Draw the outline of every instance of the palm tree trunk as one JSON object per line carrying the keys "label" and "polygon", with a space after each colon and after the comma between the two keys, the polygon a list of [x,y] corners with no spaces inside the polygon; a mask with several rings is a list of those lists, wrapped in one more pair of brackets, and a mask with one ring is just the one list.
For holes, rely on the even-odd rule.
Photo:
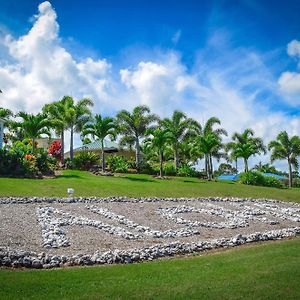
{"label": "palm tree trunk", "polygon": [[235,167],[238,173],[238,160],[239,159],[235,158]]}
{"label": "palm tree trunk", "polygon": [[104,147],[104,141],[102,138],[101,143],[101,155],[102,159],[101,157],[102,161],[102,172],[106,171],[105,170],[105,162]]}
{"label": "palm tree trunk", "polygon": [[178,169],[179,165],[179,158],[178,149],[178,145],[179,144],[175,143],[174,148],[174,162],[176,170]]}
{"label": "palm tree trunk", "polygon": [[290,160],[288,158],[288,162],[289,174],[289,186],[291,189],[292,185],[292,168]]}
{"label": "palm tree trunk", "polygon": [[32,138],[32,151],[34,155],[35,152],[35,138]]}
{"label": "palm tree trunk", "polygon": [[61,164],[64,164],[64,129],[62,129],[61,134]]}
{"label": "palm tree trunk", "polygon": [[72,162],[74,157],[73,144],[73,139],[74,131],[73,126],[71,126],[71,130],[70,145],[70,158]]}
{"label": "palm tree trunk", "polygon": [[136,138],[136,168],[139,173],[140,170],[140,149],[139,140],[140,139]]}
{"label": "palm tree trunk", "polygon": [[163,153],[162,149],[159,150],[160,164],[160,177],[163,177]]}
{"label": "palm tree trunk", "polygon": [[205,154],[205,170],[207,178],[208,180],[209,178],[209,168],[207,154]]}
{"label": "palm tree trunk", "polygon": [[210,164],[210,168],[211,180],[213,177],[213,166],[212,159],[212,155],[209,155]]}
{"label": "palm tree trunk", "polygon": [[247,173],[249,171],[248,168],[248,162],[246,158],[244,158],[245,172]]}

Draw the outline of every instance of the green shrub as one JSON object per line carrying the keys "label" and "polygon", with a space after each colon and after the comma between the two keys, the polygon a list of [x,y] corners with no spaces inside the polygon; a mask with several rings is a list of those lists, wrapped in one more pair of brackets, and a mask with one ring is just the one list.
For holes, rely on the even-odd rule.
{"label": "green shrub", "polygon": [[155,175],[159,173],[159,167],[155,167],[154,165],[149,163],[150,162],[145,162],[143,161],[140,166],[140,173],[144,174]]}
{"label": "green shrub", "polygon": [[241,173],[240,175],[239,182],[243,183],[241,184],[252,185],[263,186],[264,184],[264,177],[261,173],[256,171],[251,171],[253,172],[249,172]]}
{"label": "green shrub", "polygon": [[[88,170],[94,165],[98,164],[99,162],[99,158],[95,153],[91,152],[81,152],[78,154],[73,158],[73,162],[71,163],[71,167],[75,169],[84,170]],[[69,165],[69,162],[68,163]]]}
{"label": "green shrub", "polygon": [[107,164],[107,165],[111,171],[119,173],[127,173],[129,168],[127,160],[124,156],[108,156],[106,160]]}
{"label": "green shrub", "polygon": [[176,170],[175,166],[173,162],[166,162],[163,167],[164,175],[169,176],[176,176],[177,173]]}
{"label": "green shrub", "polygon": [[2,149],[0,149],[0,176],[25,177],[40,177],[44,174],[48,175],[53,173],[52,163],[52,159],[48,156],[46,151],[42,149],[37,149],[33,154],[32,150],[32,146],[28,140],[22,141],[24,142],[18,141],[11,146],[13,147],[5,147]]}
{"label": "green shrub", "polygon": [[267,177],[266,175],[264,178],[264,186],[271,187],[280,188],[284,187],[284,185],[282,181],[275,177],[271,176]]}
{"label": "green shrub", "polygon": [[197,177],[198,173],[195,169],[187,165],[183,165],[179,168],[178,169],[177,174],[178,176],[187,177]]}
{"label": "green shrub", "polygon": [[239,182],[244,183],[242,184],[261,186],[272,187],[281,188],[284,186],[283,182],[275,177],[271,176],[263,176],[263,174],[259,172],[255,171],[250,171],[252,172],[243,173],[240,175]]}

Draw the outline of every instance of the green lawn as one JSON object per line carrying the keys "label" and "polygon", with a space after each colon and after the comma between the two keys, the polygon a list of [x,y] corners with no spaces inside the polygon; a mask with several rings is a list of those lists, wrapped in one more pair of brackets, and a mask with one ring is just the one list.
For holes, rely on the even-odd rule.
{"label": "green lawn", "polygon": [[248,246],[202,256],[166,260],[130,265],[122,265],[49,270],[27,270],[23,271],[9,270],[0,270],[0,299],[151,299],[285,299],[300,299],[300,238],[291,240]]}
{"label": "green lawn", "polygon": [[300,188],[286,189],[281,189],[250,186],[229,182],[212,182],[202,181],[196,178],[175,178],[168,180],[159,180],[147,175],[128,175],[124,174],[119,177],[106,177],[96,176],[88,172],[74,171],[64,171],[62,176],[55,179],[32,180],[28,179],[0,178],[0,196],[67,196],[66,191],[69,186],[75,189],[75,196],[118,196],[123,195],[136,197],[143,196],[174,197],[228,196],[264,198],[270,198],[291,201],[300,202]]}

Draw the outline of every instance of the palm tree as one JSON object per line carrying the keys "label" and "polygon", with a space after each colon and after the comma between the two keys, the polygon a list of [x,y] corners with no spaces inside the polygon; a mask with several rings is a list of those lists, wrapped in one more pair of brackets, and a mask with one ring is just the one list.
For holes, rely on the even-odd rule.
{"label": "palm tree", "polygon": [[226,146],[226,150],[231,151],[231,156],[237,159],[238,158],[243,158],[244,162],[244,171],[247,172],[249,171],[248,162],[249,157],[253,155],[264,153],[265,155],[266,151],[266,148],[263,143],[263,140],[260,138],[254,137],[254,132],[253,130],[248,128],[244,132],[240,134],[238,133],[234,133],[232,137],[233,141],[227,144]]}
{"label": "palm tree", "polygon": [[272,162],[277,159],[286,159],[288,163],[289,177],[289,187],[292,187],[292,167],[293,167],[298,170],[299,164],[297,158],[300,154],[300,137],[298,136],[292,136],[291,139],[286,131],[281,131],[277,136],[276,140],[271,141],[268,146],[269,150],[272,150],[271,155],[271,162]]}
{"label": "palm tree", "polygon": [[199,129],[199,125],[196,121],[192,119],[187,117],[183,112],[175,110],[171,118],[166,118],[161,121],[161,126],[169,131],[172,137],[171,140],[174,153],[174,164],[177,171],[178,168],[180,163],[179,158],[179,146],[188,135],[193,134],[195,130]]}
{"label": "palm tree", "polygon": [[264,164],[260,161],[259,163],[254,166],[253,170],[256,170],[263,173],[272,173],[277,174],[278,172],[274,166],[268,163]]}
{"label": "palm tree", "polygon": [[64,97],[62,100],[48,104],[47,104],[43,107],[43,111],[47,116],[49,119],[56,120],[55,131],[57,135],[60,135],[61,143],[61,163],[64,164],[64,131],[66,130],[67,126],[66,117],[65,119],[66,111],[66,101]]}
{"label": "palm tree", "polygon": [[212,156],[215,156],[219,157],[221,155],[219,151],[222,147],[222,145],[221,140],[219,136],[212,132],[211,132],[204,135],[200,135],[195,138],[195,143],[194,141],[193,148],[192,153],[193,153],[201,159],[204,155],[205,161],[205,169],[207,176],[208,180],[211,180],[213,175]]}
{"label": "palm tree", "polygon": [[30,138],[32,141],[32,151],[35,152],[35,140],[41,136],[42,134],[46,134],[50,137],[51,135],[49,129],[52,125],[53,123],[49,120],[46,117],[46,115],[39,113],[37,115],[29,114],[24,112],[20,112],[16,115],[21,118],[22,118],[22,122],[14,122],[13,127],[17,128],[21,128],[23,132],[25,137]]}
{"label": "palm tree", "polygon": [[70,158],[72,162],[74,155],[73,145],[74,135],[75,132],[79,133],[87,122],[91,120],[91,115],[92,115],[91,111],[89,107],[93,106],[93,101],[87,98],[83,98],[76,103],[73,98],[69,96],[65,96],[62,100],[64,104],[65,108],[64,115],[65,113],[65,119],[67,126],[70,131]]}
{"label": "palm tree", "polygon": [[11,110],[4,108],[0,107],[0,118],[5,119],[7,119],[13,116],[13,112]]}
{"label": "palm tree", "polygon": [[124,141],[134,141],[136,150],[136,167],[139,172],[140,168],[141,155],[140,148],[140,139],[146,136],[146,131],[150,126],[153,122],[158,120],[157,116],[153,114],[150,114],[150,108],[146,106],[142,105],[143,106],[138,106],[134,108],[132,113],[125,110],[120,111],[117,115],[117,121],[119,128],[119,132],[124,135],[120,142],[124,144]]}
{"label": "palm tree", "polygon": [[210,117],[204,125],[203,128],[199,125],[197,130],[198,136],[194,140],[193,146],[192,153],[200,158],[204,156],[205,160],[205,169],[208,179],[211,180],[213,176],[213,157],[217,158],[218,161],[221,158],[226,158],[226,154],[220,151],[223,147],[222,139],[222,135],[227,135],[226,130],[222,128],[218,128],[214,129],[214,125],[220,125],[221,121],[215,117]]}
{"label": "palm tree", "polygon": [[99,139],[101,144],[101,150],[102,170],[104,173],[105,169],[105,165],[104,144],[104,140],[108,135],[112,139],[116,139],[116,125],[113,118],[109,117],[105,117],[103,118],[99,113],[97,116],[96,114],[94,120],[90,123],[85,124],[83,127],[82,136],[84,137],[88,135],[91,135],[94,140],[96,138],[95,137]]}
{"label": "palm tree", "polygon": [[153,129],[148,129],[147,131],[147,135],[151,135],[151,137],[145,140],[144,143],[145,147],[153,149],[157,154],[159,158],[160,166],[160,177],[163,177],[163,159],[164,161],[163,153],[167,146],[167,143],[173,139],[172,133],[171,133],[166,129],[162,129],[158,127],[159,128]]}

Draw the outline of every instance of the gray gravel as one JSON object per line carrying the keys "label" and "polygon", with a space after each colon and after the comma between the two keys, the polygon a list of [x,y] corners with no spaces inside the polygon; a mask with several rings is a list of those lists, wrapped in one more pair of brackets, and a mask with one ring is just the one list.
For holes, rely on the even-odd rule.
{"label": "gray gravel", "polygon": [[49,268],[67,265],[82,265],[112,263],[128,263],[187,253],[203,251],[223,247],[231,247],[257,241],[279,239],[296,235],[300,233],[300,205],[295,203],[289,203],[272,200],[262,199],[214,198],[130,198],[122,197],[100,198],[49,198],[27,197],[20,198],[9,197],[0,199],[0,265],[10,267]]}

